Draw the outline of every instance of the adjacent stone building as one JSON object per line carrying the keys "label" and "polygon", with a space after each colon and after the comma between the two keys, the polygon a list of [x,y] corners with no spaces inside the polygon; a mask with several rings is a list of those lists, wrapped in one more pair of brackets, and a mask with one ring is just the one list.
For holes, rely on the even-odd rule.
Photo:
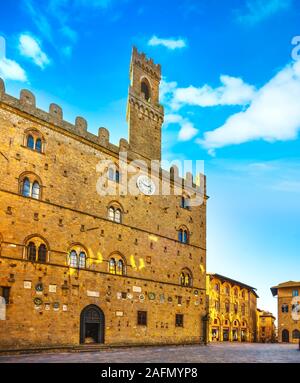
{"label": "adjacent stone building", "polygon": [[257,309],[257,341],[261,343],[274,343],[276,340],[276,329],[275,322],[276,318],[274,317],[272,313],[259,309]]}
{"label": "adjacent stone building", "polygon": [[257,321],[256,317],[257,303],[258,296],[255,288],[222,275],[211,273],[207,275],[207,302],[209,314],[208,329],[208,339],[210,342],[217,341],[228,341],[251,342],[257,341]]}
{"label": "adjacent stone building", "polygon": [[295,343],[299,342],[300,334],[300,282],[288,281],[280,284],[271,288],[273,296],[278,298],[278,341],[282,343]]}
{"label": "adjacent stone building", "polygon": [[[130,69],[130,83],[127,113],[129,128],[129,141],[121,139],[118,147],[109,141],[109,132],[104,128],[100,128],[97,136],[88,132],[86,120],[78,116],[74,125],[63,120],[63,110],[57,104],[51,104],[48,113],[36,107],[34,94],[22,89],[19,100],[5,93],[4,81],[0,81],[0,293],[6,303],[1,305],[0,336],[0,349],[37,346],[76,345],[82,343],[129,344],[190,343],[201,343],[205,334],[206,297],[205,293],[206,273],[206,212],[205,179],[201,174],[197,186],[188,172],[183,180],[178,175],[178,169],[174,166],[168,171],[158,168],[151,179],[141,164],[139,177],[130,172],[128,180],[124,175],[119,158],[120,153],[126,154],[125,165],[134,160],[144,160],[148,166],[152,160],[161,161],[161,131],[164,115],[163,107],[159,103],[160,66],[133,48]],[[171,195],[159,193],[162,181],[169,181],[171,186]],[[190,203],[196,190],[202,196],[203,202],[195,207]],[[125,183],[130,181],[135,194],[126,194]],[[115,189],[116,193],[100,194],[101,189]],[[178,193],[184,184],[184,192]]]}

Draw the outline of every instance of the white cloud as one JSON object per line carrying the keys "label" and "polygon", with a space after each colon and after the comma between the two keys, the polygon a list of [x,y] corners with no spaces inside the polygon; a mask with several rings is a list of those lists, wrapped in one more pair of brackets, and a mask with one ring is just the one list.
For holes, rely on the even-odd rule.
{"label": "white cloud", "polygon": [[175,111],[184,105],[191,105],[204,107],[208,107],[222,105],[247,105],[253,98],[255,94],[255,88],[252,86],[246,83],[240,78],[223,75],[220,76],[221,86],[214,88],[206,84],[199,88],[192,86],[185,88],[180,88],[170,87],[170,91],[173,92],[171,102],[171,106]]}
{"label": "white cloud", "polygon": [[4,57],[3,56],[0,60],[0,77],[4,79],[5,80],[14,80],[23,82],[27,81],[27,78],[26,73],[24,70],[16,61],[8,59]]}
{"label": "white cloud", "polygon": [[243,12],[239,11],[237,16],[238,21],[243,23],[253,25],[258,23],[281,11],[288,9],[292,5],[292,0],[247,0],[246,5],[246,10]]}
{"label": "white cloud", "polygon": [[192,123],[188,121],[184,121],[181,126],[181,128],[178,135],[178,139],[181,141],[187,141],[191,139],[197,135],[198,131],[193,125]]}
{"label": "white cloud", "polygon": [[43,69],[44,67],[50,63],[50,61],[46,54],[43,52],[38,41],[34,38],[28,34],[21,34],[19,38],[19,50],[22,55],[31,59],[32,59],[34,63],[38,66]]}
{"label": "white cloud", "polygon": [[269,142],[280,141],[284,141],[296,139],[300,128],[300,61],[287,66],[276,74],[273,78],[258,91],[249,107],[244,111],[235,114],[228,118],[224,125],[212,131],[206,132],[203,139],[196,141],[206,148],[213,150],[227,145],[238,144],[261,139]]}
{"label": "white cloud", "polygon": [[166,114],[164,119],[164,123],[166,127],[167,126],[170,124],[180,123],[182,121],[183,117],[177,114]]}
{"label": "white cloud", "polygon": [[187,119],[178,114],[167,114],[165,115],[164,126],[166,127],[171,124],[177,124],[181,127],[178,133],[178,140],[181,141],[188,141],[194,137],[198,134],[198,131],[191,122]]}
{"label": "white cloud", "polygon": [[186,41],[180,38],[177,39],[173,38],[158,38],[158,37],[154,35],[148,42],[148,45],[153,46],[157,46],[161,45],[171,50],[180,49],[186,47]]}

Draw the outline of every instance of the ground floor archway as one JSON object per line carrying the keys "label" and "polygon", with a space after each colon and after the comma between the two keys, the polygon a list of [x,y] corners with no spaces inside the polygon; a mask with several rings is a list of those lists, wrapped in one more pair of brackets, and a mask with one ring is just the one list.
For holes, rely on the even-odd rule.
{"label": "ground floor archway", "polygon": [[103,312],[98,306],[94,305],[89,305],[82,310],[80,317],[80,344],[97,344],[104,343],[105,321],[105,317]]}
{"label": "ground floor archway", "polygon": [[289,331],[285,329],[282,331],[282,342],[287,343],[289,342]]}

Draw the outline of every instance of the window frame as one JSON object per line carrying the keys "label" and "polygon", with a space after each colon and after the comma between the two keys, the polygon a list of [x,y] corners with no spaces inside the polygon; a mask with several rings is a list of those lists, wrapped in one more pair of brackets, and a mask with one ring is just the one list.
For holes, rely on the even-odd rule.
{"label": "window frame", "polygon": [[176,313],[175,316],[175,327],[178,327],[183,328],[184,326],[184,314],[182,314]]}
{"label": "window frame", "polygon": [[147,315],[147,311],[143,311],[139,310],[137,312],[137,325],[142,326],[147,326],[148,320]]}

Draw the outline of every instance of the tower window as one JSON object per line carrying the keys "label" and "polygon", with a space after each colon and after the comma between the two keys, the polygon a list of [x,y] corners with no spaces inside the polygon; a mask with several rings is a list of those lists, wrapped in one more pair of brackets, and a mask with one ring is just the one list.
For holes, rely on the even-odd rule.
{"label": "tower window", "polygon": [[27,147],[31,149],[34,149],[34,139],[32,135],[28,135],[27,140]]}
{"label": "tower window", "polygon": [[178,240],[179,242],[187,244],[189,241],[189,234],[187,229],[183,229],[181,228],[178,232]]}
{"label": "tower window", "polygon": [[116,206],[110,206],[108,209],[108,219],[112,221],[117,223],[121,223],[122,221],[122,213],[121,208],[120,208]]}
{"label": "tower window", "polygon": [[141,83],[141,92],[144,97],[146,101],[150,101],[150,89],[149,84],[145,81],[147,80],[143,80]]}

